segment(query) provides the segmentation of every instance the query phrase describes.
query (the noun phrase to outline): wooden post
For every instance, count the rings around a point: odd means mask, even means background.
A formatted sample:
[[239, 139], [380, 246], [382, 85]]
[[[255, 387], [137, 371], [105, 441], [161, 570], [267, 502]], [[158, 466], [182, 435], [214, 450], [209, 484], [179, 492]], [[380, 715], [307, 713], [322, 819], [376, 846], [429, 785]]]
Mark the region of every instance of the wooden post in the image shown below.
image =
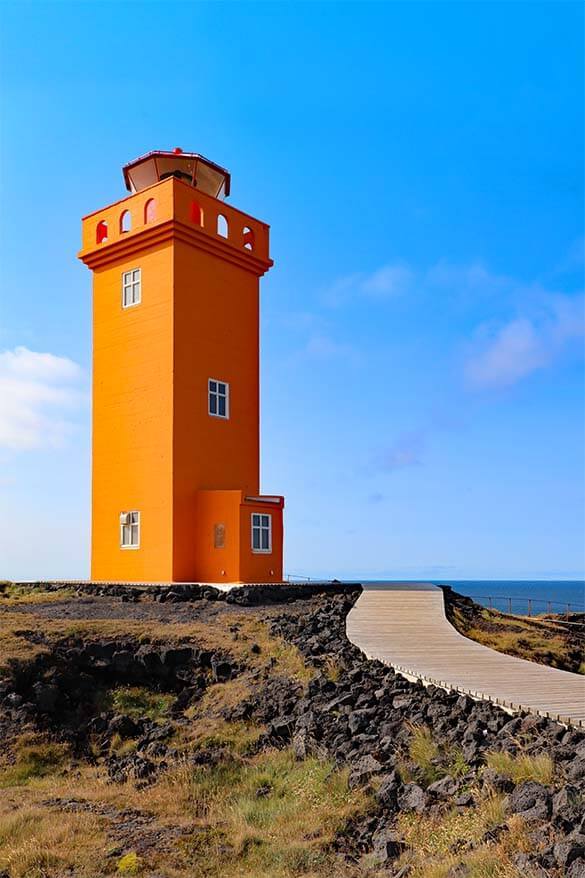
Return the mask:
[[532, 599], [528, 599], [528, 616], [531, 617], [532, 613]]
[[509, 614], [512, 614], [512, 599], [510, 596], [508, 599], [508, 610]]

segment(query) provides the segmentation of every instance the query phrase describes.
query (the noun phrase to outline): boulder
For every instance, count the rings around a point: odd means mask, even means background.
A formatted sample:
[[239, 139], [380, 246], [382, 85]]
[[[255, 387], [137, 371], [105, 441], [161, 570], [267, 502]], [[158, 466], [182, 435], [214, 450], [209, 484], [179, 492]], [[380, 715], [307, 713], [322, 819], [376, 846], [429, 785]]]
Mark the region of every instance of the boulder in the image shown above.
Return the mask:
[[555, 843], [553, 851], [556, 864], [566, 872], [569, 866], [576, 860], [585, 858], [585, 836], [579, 839], [571, 838], [562, 839]]
[[585, 858], [578, 857], [580, 858], [575, 859], [568, 868], [566, 875], [566, 878], [585, 878]]
[[351, 790], [366, 785], [370, 778], [378, 774], [383, 771], [383, 767], [380, 762], [370, 755], [365, 755], [356, 762], [350, 773], [348, 783]]
[[437, 798], [446, 798], [455, 794], [459, 785], [457, 781], [451, 776], [447, 775], [431, 784], [427, 787], [427, 793], [429, 793]]
[[398, 791], [401, 785], [401, 781], [397, 771], [393, 771], [382, 776], [380, 785], [376, 791], [375, 796], [376, 800], [385, 808], [394, 810], [397, 806], [397, 799]]
[[108, 725], [107, 731], [109, 736], [117, 734], [122, 738], [131, 738], [136, 736], [139, 732], [139, 727], [131, 717], [123, 714], [115, 715]]
[[508, 806], [510, 811], [513, 813], [521, 814], [524, 819], [529, 820], [546, 820], [550, 816], [551, 808], [551, 798], [550, 791], [543, 785], [534, 781], [526, 781], [518, 785], [509, 796]]
[[384, 827], [376, 831], [372, 838], [372, 843], [374, 858], [378, 864], [385, 864], [397, 858], [406, 847], [397, 832]]
[[584, 796], [576, 786], [568, 784], [555, 793], [552, 799], [552, 811], [553, 821], [557, 824], [568, 830], [578, 826], [585, 810]]
[[414, 811], [421, 813], [426, 808], [426, 799], [424, 790], [415, 783], [409, 783], [404, 785], [398, 796], [397, 801], [399, 809], [403, 811]]
[[291, 740], [294, 727], [294, 718], [291, 716], [282, 715], [277, 717], [270, 723], [268, 733], [270, 738], [279, 742], [286, 742]]

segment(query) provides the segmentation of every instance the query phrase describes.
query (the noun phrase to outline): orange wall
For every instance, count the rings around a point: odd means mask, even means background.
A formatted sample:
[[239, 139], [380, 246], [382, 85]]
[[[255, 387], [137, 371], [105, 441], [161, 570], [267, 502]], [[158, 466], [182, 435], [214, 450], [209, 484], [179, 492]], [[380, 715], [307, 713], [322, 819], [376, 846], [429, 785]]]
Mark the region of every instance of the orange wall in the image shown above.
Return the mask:
[[[195, 552], [194, 565], [189, 568], [194, 579], [205, 582], [232, 582], [240, 579], [240, 541], [239, 516], [241, 491], [202, 491], [196, 493], [192, 505], [196, 518], [196, 523], [192, 533], [192, 539]], [[225, 525], [225, 547], [218, 549], [214, 548], [214, 525], [219, 523]]]
[[[241, 506], [240, 521], [240, 542], [241, 546], [240, 565], [240, 577], [243, 582], [277, 582], [283, 579], [283, 515], [282, 506], [263, 503], [247, 503]], [[251, 552], [251, 513], [270, 513], [272, 517], [272, 550], [271, 554], [257, 553]]]
[[[281, 570], [281, 519], [274, 515], [273, 556], [255, 556], [250, 552], [249, 511], [240, 512], [241, 496], [259, 493], [259, 278], [270, 266], [267, 225], [171, 178], [84, 218], [82, 259], [94, 270], [94, 330], [92, 579], [136, 581], [222, 580], [225, 568], [227, 580], [274, 578], [267, 569]], [[225, 420], [208, 416], [207, 380], [212, 377], [230, 383], [230, 418]], [[119, 548], [119, 513], [135, 509], [141, 512], [141, 544], [139, 550]], [[142, 300], [138, 306], [122, 309], [121, 273], [134, 268], [142, 268]], [[229, 522], [229, 544], [224, 565], [209, 548], [215, 521]], [[229, 222], [228, 240], [217, 235], [217, 217], [221, 212]], [[145, 225], [145, 205], [153, 197], [156, 201], [155, 221]], [[122, 233], [119, 220], [123, 210], [132, 212], [132, 230]], [[96, 243], [96, 228], [103, 219], [108, 223], [108, 241]], [[193, 200], [203, 209], [204, 227], [194, 221]], [[244, 248], [247, 228], [253, 230], [254, 252]], [[202, 500], [206, 488], [217, 492]]]
[[[196, 562], [197, 552], [189, 535], [195, 529], [194, 494], [199, 489], [241, 489], [250, 494], [257, 494], [259, 487], [259, 344], [258, 279], [238, 266], [183, 242], [177, 242], [174, 249], [175, 268], [174, 375], [174, 510], [175, 532], [173, 568], [175, 577], [181, 579]], [[208, 378], [217, 378], [230, 384], [229, 420], [208, 415]]]
[[[94, 276], [93, 317], [93, 430], [92, 579], [151, 580], [169, 580], [172, 576], [171, 554], [172, 522], [172, 246], [165, 244], [96, 270]], [[134, 509], [141, 511], [141, 548], [121, 550], [119, 544], [119, 513]], [[142, 270], [142, 300], [139, 306], [122, 309], [122, 272], [139, 266]]]
[[[196, 560], [190, 570], [195, 570], [194, 578], [199, 581], [214, 582], [246, 581], [251, 582], [279, 582], [282, 578], [282, 507], [280, 503], [275, 504], [246, 502], [244, 493], [240, 491], [211, 491], [196, 492], [194, 505], [196, 522], [193, 532]], [[251, 552], [251, 515], [256, 512], [272, 515], [272, 550], [270, 554]], [[225, 544], [223, 548], [214, 548], [214, 526], [219, 523], [225, 525]]]

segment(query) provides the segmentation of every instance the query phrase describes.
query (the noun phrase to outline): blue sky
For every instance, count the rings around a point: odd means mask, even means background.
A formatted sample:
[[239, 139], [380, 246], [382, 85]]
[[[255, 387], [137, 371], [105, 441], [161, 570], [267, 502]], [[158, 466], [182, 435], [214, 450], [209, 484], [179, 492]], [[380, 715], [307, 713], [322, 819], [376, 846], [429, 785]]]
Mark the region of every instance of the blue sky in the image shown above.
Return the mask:
[[232, 171], [232, 204], [271, 223], [274, 268], [262, 283], [262, 489], [286, 494], [286, 568], [291, 574], [373, 578], [574, 578], [583, 576], [584, 489], [583, 356], [583, 6], [569, 2], [437, 3], [5, 3], [1, 4], [0, 258], [0, 578], [79, 577], [88, 575], [89, 467], [90, 275], [76, 259], [82, 215], [124, 196], [120, 166], [150, 149], [180, 147], [202, 153]]

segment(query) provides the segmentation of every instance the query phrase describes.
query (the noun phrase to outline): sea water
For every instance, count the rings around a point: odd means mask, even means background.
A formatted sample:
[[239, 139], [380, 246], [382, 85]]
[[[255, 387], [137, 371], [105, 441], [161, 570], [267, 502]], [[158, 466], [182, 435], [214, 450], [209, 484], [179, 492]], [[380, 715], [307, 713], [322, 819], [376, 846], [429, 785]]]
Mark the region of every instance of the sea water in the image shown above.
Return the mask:
[[[585, 580], [430, 580], [424, 580], [439, 585], [450, 585], [456, 592], [471, 597], [478, 603], [505, 611], [523, 614], [530, 612], [534, 614], [549, 612], [564, 613], [569, 606], [571, 612], [585, 612]], [[365, 588], [383, 589], [388, 584], [381, 581], [363, 582]], [[527, 605], [530, 599], [532, 606]]]

